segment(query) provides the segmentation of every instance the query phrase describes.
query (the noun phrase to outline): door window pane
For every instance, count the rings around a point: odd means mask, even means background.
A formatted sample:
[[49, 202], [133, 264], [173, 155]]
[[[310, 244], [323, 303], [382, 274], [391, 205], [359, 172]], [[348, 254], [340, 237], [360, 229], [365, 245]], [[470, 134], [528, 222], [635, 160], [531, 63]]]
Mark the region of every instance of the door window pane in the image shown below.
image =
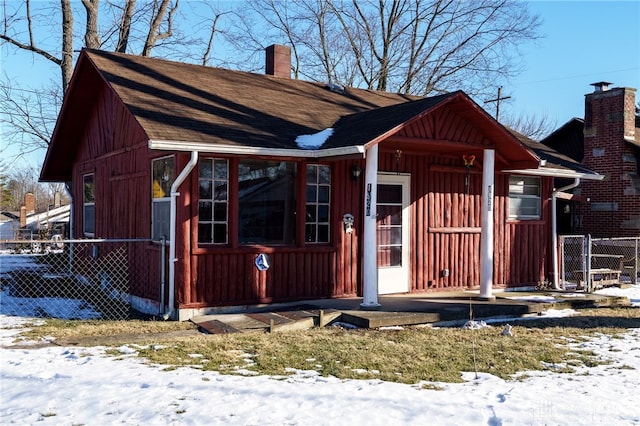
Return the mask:
[[392, 184], [379, 184], [377, 194], [378, 197], [376, 209], [377, 215], [377, 259], [379, 267], [398, 267], [402, 266], [402, 253], [403, 243], [402, 238], [403, 234], [402, 229], [403, 226], [402, 217], [403, 208], [402, 185]]

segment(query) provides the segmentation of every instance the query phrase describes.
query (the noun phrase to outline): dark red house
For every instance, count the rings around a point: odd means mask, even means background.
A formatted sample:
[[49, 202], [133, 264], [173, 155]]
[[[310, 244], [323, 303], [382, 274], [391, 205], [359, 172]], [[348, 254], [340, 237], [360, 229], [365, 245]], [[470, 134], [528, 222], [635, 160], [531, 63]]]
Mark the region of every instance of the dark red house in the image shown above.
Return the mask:
[[[491, 287], [529, 286], [548, 279], [551, 273], [551, 198], [554, 176], [593, 178], [597, 176], [570, 159], [505, 129], [462, 91], [425, 98], [348, 88], [289, 79], [289, 49], [274, 45], [267, 50], [267, 76], [93, 50], [82, 50], [41, 173], [41, 180], [71, 182], [74, 198], [74, 224], [76, 237], [169, 239], [171, 257], [166, 312], [181, 319], [223, 307], [319, 298], [363, 296], [363, 307], [376, 307], [378, 294], [481, 288], [481, 295], [490, 296]], [[132, 295], [138, 306], [159, 306], [158, 277], [146, 277], [145, 288]], [[159, 243], [150, 243], [146, 250], [158, 254]]]

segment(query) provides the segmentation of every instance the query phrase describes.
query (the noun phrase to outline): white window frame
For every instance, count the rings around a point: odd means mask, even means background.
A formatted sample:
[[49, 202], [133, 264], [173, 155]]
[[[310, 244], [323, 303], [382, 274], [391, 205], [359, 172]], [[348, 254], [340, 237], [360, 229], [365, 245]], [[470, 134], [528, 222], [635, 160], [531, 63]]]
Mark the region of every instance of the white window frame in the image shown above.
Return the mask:
[[[307, 179], [305, 183], [305, 232], [304, 239], [306, 244], [327, 244], [331, 242], [331, 229], [330, 225], [331, 209], [331, 166], [323, 164], [306, 164], [306, 173]], [[320, 182], [320, 168], [328, 168], [329, 176], [329, 182]], [[327, 230], [326, 241], [319, 241], [319, 231], [320, 227], [326, 227]], [[326, 208], [327, 212], [326, 221], [321, 221], [318, 212], [321, 207]], [[327, 201], [319, 201], [319, 195], [322, 188], [326, 189], [327, 193]], [[309, 171], [311, 167], [315, 172], [315, 179], [311, 182], [308, 181]], [[314, 191], [315, 199], [309, 200], [309, 187], [313, 187]], [[315, 236], [311, 239], [308, 235], [308, 228], [313, 226]], [[313, 208], [314, 215], [309, 215], [308, 208]]]
[[[230, 167], [229, 160], [218, 158], [202, 158], [199, 164], [198, 173], [198, 182], [199, 186], [198, 193], [198, 244], [205, 245], [225, 245], [229, 243], [229, 177]], [[203, 202], [211, 203], [211, 220], [202, 220], [200, 217], [200, 207]], [[214, 241], [215, 231], [216, 226], [224, 225], [226, 228], [224, 241]], [[226, 179], [216, 177], [216, 163], [226, 163]], [[200, 189], [201, 182], [208, 182], [211, 186], [211, 197], [203, 198]], [[216, 217], [216, 205], [226, 204], [226, 211], [224, 221]], [[211, 177], [203, 177], [201, 172], [203, 167], [203, 162], [210, 162], [211, 172]], [[201, 225], [211, 225], [211, 231], [208, 236], [207, 241], [202, 241], [202, 230]], [[220, 194], [216, 193], [216, 187], [221, 184], [226, 186], [226, 194], [224, 194], [224, 198], [220, 198]]]
[[[170, 209], [171, 198], [170, 193], [170, 188], [175, 178], [175, 157], [171, 155], [166, 156], [155, 158], [151, 160], [151, 196], [152, 200], [151, 213], [151, 235], [152, 239], [159, 239], [163, 237], [168, 241], [170, 238], [169, 232], [165, 235], [155, 235], [155, 227], [154, 219], [156, 216], [155, 212], [161, 203], [166, 209]], [[156, 197], [154, 185], [155, 187], [154, 164], [158, 161], [164, 161], [168, 159], [171, 159], [173, 163], [172, 175], [167, 176], [166, 180], [169, 190], [161, 197]], [[170, 224], [167, 224], [167, 232], [170, 228]]]
[[[511, 175], [508, 179], [508, 197], [509, 201], [508, 212], [508, 218], [511, 220], [539, 220], [541, 217], [541, 178], [534, 176]], [[513, 205], [518, 204], [522, 201], [530, 201], [537, 200], [536, 205], [536, 210], [535, 214], [525, 214], [519, 209], [516, 211], [511, 211], [518, 208]]]
[[[83, 233], [86, 236], [92, 237], [95, 236], [95, 225], [96, 221], [95, 214], [95, 184], [96, 182], [94, 173], [91, 173], [83, 175], [82, 185], [83, 205], [82, 225]], [[91, 196], [92, 200], [87, 201], [87, 192], [86, 181], [90, 177], [92, 182]], [[87, 213], [88, 209], [92, 211], [92, 222], [89, 228], [87, 221]]]

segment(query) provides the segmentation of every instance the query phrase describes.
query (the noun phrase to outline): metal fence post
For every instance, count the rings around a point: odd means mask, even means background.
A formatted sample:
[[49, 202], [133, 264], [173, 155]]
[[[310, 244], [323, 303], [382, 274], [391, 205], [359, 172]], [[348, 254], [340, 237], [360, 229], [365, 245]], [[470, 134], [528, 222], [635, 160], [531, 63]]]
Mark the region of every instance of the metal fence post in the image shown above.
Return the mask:
[[166, 311], [165, 302], [165, 297], [166, 275], [165, 271], [166, 253], [166, 238], [163, 236], [161, 240], [161, 249], [159, 265], [160, 269], [160, 278], [161, 276], [160, 285], [160, 296], [159, 315], [163, 315]]
[[631, 284], [636, 284], [638, 281], [638, 270], [640, 267], [640, 253], [639, 249], [638, 242], [640, 242], [640, 237], [636, 237], [636, 255], [634, 259], [633, 266], [633, 279], [631, 280]]
[[560, 262], [559, 260], [560, 266], [559, 264], [560, 270], [560, 276], [561, 284], [560, 288], [564, 291], [566, 290], [566, 284], [565, 286], [566, 281], [565, 274], [565, 249], [564, 245], [565, 243], [565, 239], [563, 235], [559, 236], [560, 254]]
[[591, 259], [592, 255], [591, 250], [592, 249], [591, 244], [591, 235], [587, 233], [585, 241], [586, 246], [585, 255], [586, 253], [585, 262], [585, 269], [584, 267], [585, 275], [585, 288], [586, 292], [590, 293], [593, 291], [591, 277]]

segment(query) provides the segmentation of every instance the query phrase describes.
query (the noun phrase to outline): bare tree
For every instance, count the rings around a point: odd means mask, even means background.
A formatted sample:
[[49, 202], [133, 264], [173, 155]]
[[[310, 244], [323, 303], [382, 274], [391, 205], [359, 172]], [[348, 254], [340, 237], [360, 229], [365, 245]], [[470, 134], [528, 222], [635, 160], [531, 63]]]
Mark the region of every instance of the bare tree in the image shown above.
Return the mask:
[[[7, 44], [53, 63], [61, 70], [60, 91], [50, 108], [43, 108], [49, 94], [39, 89], [36, 94], [8, 80], [0, 91], [3, 119], [12, 129], [10, 136], [22, 143], [40, 147], [48, 143], [60, 98], [67, 91], [72, 73], [74, 54], [78, 46], [123, 52], [135, 51], [144, 56], [157, 55], [206, 64], [212, 63], [214, 39], [236, 48], [233, 56], [215, 61], [228, 67], [254, 71], [263, 68], [264, 46], [274, 43], [288, 43], [292, 49], [292, 71], [294, 77], [373, 89], [425, 95], [461, 89], [475, 97], [491, 93], [518, 71], [518, 45], [536, 38], [540, 19], [529, 12], [526, 3], [510, 0], [296, 0], [257, 0], [234, 3], [225, 10], [206, 4], [187, 2], [184, 7], [178, 0], [82, 0], [79, 8], [69, 0], [60, 0], [59, 5], [27, 1], [21, 2], [3, 2], [0, 43]], [[78, 37], [74, 38], [74, 18], [84, 18], [85, 26]], [[180, 19], [190, 19], [188, 39], [180, 29]], [[186, 18], [181, 13], [185, 6], [192, 14]], [[36, 118], [40, 110], [43, 116]]]
[[214, 16], [211, 22], [209, 37], [206, 43], [206, 46], [203, 54], [202, 55], [201, 65], [205, 66], [209, 64], [211, 54], [213, 47], [215, 35], [220, 32], [219, 26], [220, 18], [232, 12], [213, 11]]
[[505, 116], [501, 122], [505, 125], [534, 140], [538, 141], [547, 136], [555, 130], [558, 123], [547, 115], [527, 114], [521, 114], [516, 116], [510, 115]]
[[118, 41], [115, 50], [116, 52], [125, 53], [129, 42], [129, 38], [131, 31], [131, 27], [136, 0], [127, 0], [127, 1], [122, 11], [119, 27], [118, 36]]
[[[161, 40], [171, 37], [173, 34], [173, 17], [178, 8], [179, 0], [176, 0], [174, 5], [169, 8], [171, 4], [171, 0], [154, 0], [152, 10], [151, 20], [145, 43], [140, 56], [150, 56], [152, 48]], [[165, 19], [165, 15], [167, 16], [166, 23], [166, 28], [162, 29], [161, 26]]]
[[423, 95], [461, 89], [473, 96], [492, 92], [501, 81], [507, 80], [518, 71], [518, 44], [538, 38], [539, 18], [529, 12], [526, 4], [510, 0], [461, 1], [457, 0], [300, 0], [287, 4], [287, 21], [282, 20], [283, 3], [276, 0], [258, 0], [251, 3], [253, 10], [261, 11], [262, 24], [277, 30], [278, 34], [294, 45], [293, 49], [300, 59], [315, 55], [315, 61], [305, 61], [299, 72], [316, 80], [333, 81], [365, 88]]
[[[23, 156], [47, 147], [56, 119], [57, 112], [61, 104], [62, 96], [58, 86], [43, 88], [37, 91], [28, 89], [22, 89], [7, 78], [6, 84], [0, 85], [0, 117], [0, 121], [3, 125], [0, 138], [18, 145]], [[8, 144], [2, 144], [0, 153], [7, 159]]]
[[[3, 24], [3, 31], [0, 35], [0, 39], [13, 45], [20, 49], [26, 50], [34, 53], [59, 66], [61, 70], [61, 74], [63, 91], [66, 91], [71, 78], [73, 67], [72, 59], [73, 53], [73, 45], [72, 41], [73, 31], [73, 16], [70, 3], [70, 0], [61, 0], [60, 12], [61, 10], [62, 43], [60, 55], [56, 55], [55, 50], [49, 50], [42, 47], [37, 41], [34, 35], [34, 19], [31, 8], [32, 4], [30, 0], [25, 0], [25, 4], [24, 16], [19, 15], [19, 9], [12, 13], [8, 13], [5, 4]], [[15, 29], [22, 24], [26, 25], [26, 40], [21, 40], [19, 31]]]
[[3, 189], [6, 197], [2, 207], [14, 211], [19, 210], [24, 203], [25, 194], [30, 193], [34, 194], [36, 201], [36, 211], [40, 212], [46, 211], [49, 206], [53, 205], [56, 192], [60, 192], [65, 203], [68, 203], [68, 198], [64, 192], [64, 185], [59, 183], [49, 184], [42, 184], [38, 182], [39, 172], [33, 167], [20, 167], [5, 175], [5, 184]]
[[[20, 147], [18, 156], [23, 156], [31, 152], [40, 150], [48, 145], [62, 98], [68, 89], [73, 72], [74, 48], [81, 41], [74, 38], [74, 11], [70, 0], [61, 0], [58, 6], [25, 0], [24, 2], [2, 2], [2, 28], [0, 32], [0, 43], [7, 44], [18, 50], [31, 52], [35, 57], [44, 59], [60, 69], [60, 81], [54, 83], [54, 90], [47, 86], [40, 89], [26, 88], [6, 77], [0, 85], [0, 121], [4, 124], [1, 136], [15, 147]], [[142, 54], [150, 55], [152, 49], [162, 41], [174, 37], [173, 25], [174, 15], [178, 9], [178, 0], [148, 0], [141, 3], [136, 13], [136, 0], [128, 0], [124, 3], [106, 0], [106, 4], [101, 4], [100, 0], [81, 0], [81, 7], [86, 25], [83, 32], [82, 46], [94, 49], [105, 49], [105, 39], [115, 51], [124, 52], [130, 47], [133, 41], [144, 40], [140, 42]], [[102, 15], [114, 18], [101, 27]], [[6, 151], [4, 144], [2, 150]]]

